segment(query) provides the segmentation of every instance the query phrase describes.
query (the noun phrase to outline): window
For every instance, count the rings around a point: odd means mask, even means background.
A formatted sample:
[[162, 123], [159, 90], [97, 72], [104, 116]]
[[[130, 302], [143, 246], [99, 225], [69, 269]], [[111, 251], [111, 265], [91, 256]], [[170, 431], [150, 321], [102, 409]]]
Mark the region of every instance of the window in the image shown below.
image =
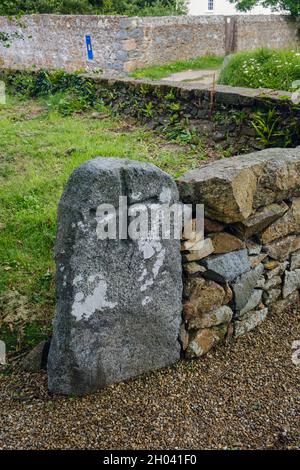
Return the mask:
[[213, 11], [214, 9], [214, 0], [208, 0], [208, 11]]

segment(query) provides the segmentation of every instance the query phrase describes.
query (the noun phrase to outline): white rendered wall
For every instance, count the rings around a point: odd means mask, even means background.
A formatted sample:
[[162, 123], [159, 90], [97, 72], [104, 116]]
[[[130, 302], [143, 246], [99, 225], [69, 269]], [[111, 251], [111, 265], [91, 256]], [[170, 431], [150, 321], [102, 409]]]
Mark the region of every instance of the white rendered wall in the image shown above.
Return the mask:
[[[228, 15], [243, 14], [236, 9], [234, 4], [233, 4], [228, 0], [214, 0], [214, 10], [209, 12], [208, 7], [208, 0], [190, 0], [189, 14], [194, 15], [212, 14], [221, 15]], [[261, 7], [262, 6], [258, 6], [249, 11], [245, 14], [268, 14], [272, 13], [270, 9]]]

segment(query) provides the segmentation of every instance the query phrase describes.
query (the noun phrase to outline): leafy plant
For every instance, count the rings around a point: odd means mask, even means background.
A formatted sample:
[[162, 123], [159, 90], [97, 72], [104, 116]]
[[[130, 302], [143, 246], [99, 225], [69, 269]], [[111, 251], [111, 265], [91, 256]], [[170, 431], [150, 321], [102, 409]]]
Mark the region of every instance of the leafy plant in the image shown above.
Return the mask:
[[153, 104], [152, 102], [147, 102], [142, 110], [143, 115], [148, 118], [152, 118], [153, 116]]
[[283, 132], [278, 129], [278, 125], [280, 117], [276, 115], [275, 109], [271, 109], [266, 113], [258, 112], [253, 114], [251, 123], [255, 130], [260, 140], [264, 145], [268, 147], [278, 143], [278, 139], [283, 137]]

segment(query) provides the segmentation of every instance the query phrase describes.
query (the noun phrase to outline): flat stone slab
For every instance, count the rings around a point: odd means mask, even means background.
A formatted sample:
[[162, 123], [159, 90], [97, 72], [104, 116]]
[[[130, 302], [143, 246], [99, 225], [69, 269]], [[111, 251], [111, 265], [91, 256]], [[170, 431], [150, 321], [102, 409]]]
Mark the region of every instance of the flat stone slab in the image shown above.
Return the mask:
[[228, 159], [223, 159], [186, 173], [178, 179], [178, 185], [182, 201], [186, 203], [205, 204], [205, 216], [222, 222], [231, 223], [244, 221], [260, 208], [264, 206], [300, 195], [300, 147], [293, 149], [269, 149]]
[[178, 201], [178, 191], [171, 177], [153, 165], [121, 159], [107, 158], [97, 158], [86, 163], [74, 171], [70, 178], [60, 202], [58, 213], [58, 231], [55, 251], [56, 265], [57, 304], [48, 363], [49, 390], [54, 393], [82, 395], [93, 392], [111, 383], [125, 380], [143, 373], [169, 365], [180, 359], [180, 344], [178, 340], [182, 308], [182, 273], [180, 249], [180, 240], [125, 239], [105, 240], [99, 238], [99, 222], [98, 209], [100, 204], [111, 204], [118, 209], [120, 196], [128, 196], [128, 205], [133, 208], [137, 204], [149, 205], [162, 202], [170, 204]]
[[211, 86], [216, 83], [219, 77], [220, 73], [220, 69], [204, 69], [202, 70], [188, 70], [172, 74], [169, 76], [161, 79], [162, 81], [175, 82], [181, 82], [190, 83], [194, 85]]

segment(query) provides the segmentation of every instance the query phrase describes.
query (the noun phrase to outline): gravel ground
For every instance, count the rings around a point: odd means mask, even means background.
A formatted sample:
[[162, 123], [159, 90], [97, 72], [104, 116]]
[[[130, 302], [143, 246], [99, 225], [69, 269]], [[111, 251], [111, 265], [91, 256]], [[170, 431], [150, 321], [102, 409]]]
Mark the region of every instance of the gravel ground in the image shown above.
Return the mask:
[[181, 363], [175, 366], [128, 382], [111, 386], [95, 395], [82, 398], [50, 396], [47, 392], [46, 374], [27, 374], [16, 372], [8, 376], [0, 375], [0, 449], [78, 449], [82, 448], [114, 450], [147, 449], [300, 449], [300, 406], [299, 383], [300, 366], [292, 364], [292, 342], [300, 339], [300, 305], [275, 316], [271, 316], [254, 331], [236, 341], [220, 346], [201, 360]]

